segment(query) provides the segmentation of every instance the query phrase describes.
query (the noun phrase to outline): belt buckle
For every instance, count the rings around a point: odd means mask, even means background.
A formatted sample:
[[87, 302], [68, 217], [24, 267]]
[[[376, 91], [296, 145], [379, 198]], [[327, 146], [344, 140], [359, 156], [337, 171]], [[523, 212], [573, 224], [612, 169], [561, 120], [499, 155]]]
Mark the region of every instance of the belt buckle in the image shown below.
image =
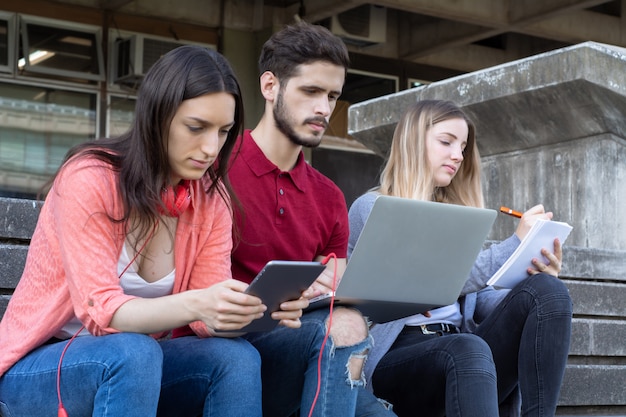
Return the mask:
[[420, 327], [422, 331], [423, 334], [430, 335], [442, 335], [442, 331], [438, 330], [439, 331], [430, 331], [427, 326], [428, 325], [422, 324]]

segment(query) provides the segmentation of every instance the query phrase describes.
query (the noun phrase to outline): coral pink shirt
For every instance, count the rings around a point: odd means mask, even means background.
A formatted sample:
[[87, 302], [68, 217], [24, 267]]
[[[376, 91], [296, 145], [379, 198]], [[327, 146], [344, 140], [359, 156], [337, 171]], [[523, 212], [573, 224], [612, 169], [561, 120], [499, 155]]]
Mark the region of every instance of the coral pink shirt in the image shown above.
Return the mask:
[[[117, 265], [125, 239], [124, 225], [111, 222], [108, 216], [121, 219], [123, 211], [122, 202], [117, 192], [117, 174], [106, 163], [88, 157], [73, 160], [64, 167], [47, 197], [32, 238], [23, 274], [0, 324], [0, 376], [22, 357], [52, 337], [75, 314], [90, 333], [96, 336], [119, 332], [109, 326], [115, 311], [124, 303], [136, 297], [124, 294], [118, 280]], [[179, 218], [175, 239], [175, 273], [174, 294], [191, 289], [206, 288], [218, 282], [231, 278], [232, 218], [229, 206], [217, 193], [207, 195], [202, 181], [191, 181], [192, 204]], [[204, 323], [195, 322], [190, 324], [195, 333], [203, 337], [210, 336]]]

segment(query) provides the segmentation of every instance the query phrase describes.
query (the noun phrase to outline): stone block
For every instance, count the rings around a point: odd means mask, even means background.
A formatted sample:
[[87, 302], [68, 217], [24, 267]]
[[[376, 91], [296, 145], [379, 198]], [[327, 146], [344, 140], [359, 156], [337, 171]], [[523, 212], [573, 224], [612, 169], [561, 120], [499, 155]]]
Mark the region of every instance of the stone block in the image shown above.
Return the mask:
[[[572, 281], [566, 281], [574, 307], [574, 314], [589, 316], [622, 317], [626, 317], [626, 283], [598, 282]], [[624, 342], [626, 346], [626, 337]]]
[[2, 294], [1, 296], [0, 294], [0, 321], [4, 314], [10, 298], [10, 297], [11, 296]]
[[592, 323], [590, 319], [578, 319], [574, 318], [572, 321], [572, 329], [569, 355], [589, 355], [593, 348], [592, 333]]
[[563, 250], [563, 261], [562, 270], [560, 276], [569, 278], [620, 281], [626, 283], [626, 250], [613, 250], [572, 246], [566, 244]]
[[24, 245], [10, 245], [0, 244], [0, 271], [3, 271], [0, 275], [0, 289], [14, 289], [16, 286], [22, 274], [25, 263], [28, 250], [28, 246]]
[[[626, 356], [626, 321], [622, 320], [618, 321], [612, 320], [601, 320], [594, 323], [592, 327], [593, 341], [593, 355], [624, 357]], [[621, 387], [626, 389], [626, 373], [623, 380], [625, 384]]]
[[613, 366], [611, 365], [569, 365], [566, 369], [563, 383], [558, 404], [561, 406], [585, 406], [618, 405], [626, 405], [626, 391], [624, 388], [626, 385], [626, 365]]
[[594, 357], [593, 361], [600, 361], [600, 357], [605, 358], [601, 360], [611, 361], [614, 358], [620, 358], [626, 356], [626, 318], [618, 320], [609, 320], [582, 318], [574, 318], [572, 321], [572, 332], [569, 356], [579, 356]]
[[[611, 250], [626, 249], [626, 223], [621, 215], [621, 209], [626, 206], [626, 163], [626, 141], [612, 135], [603, 134], [582, 139], [540, 146], [522, 151], [493, 155], [482, 158], [483, 176], [483, 188], [486, 207], [498, 208], [503, 205], [524, 211], [542, 202], [547, 210], [554, 212], [554, 219], [566, 222], [574, 226], [566, 244], [580, 247], [601, 248]], [[501, 240], [509, 236], [514, 228], [510, 218], [494, 224], [490, 238]]]
[[33, 200], [29, 200], [9, 198], [0, 198], [0, 238], [4, 239], [7, 238], [30, 240], [35, 228], [41, 206], [41, 202]]

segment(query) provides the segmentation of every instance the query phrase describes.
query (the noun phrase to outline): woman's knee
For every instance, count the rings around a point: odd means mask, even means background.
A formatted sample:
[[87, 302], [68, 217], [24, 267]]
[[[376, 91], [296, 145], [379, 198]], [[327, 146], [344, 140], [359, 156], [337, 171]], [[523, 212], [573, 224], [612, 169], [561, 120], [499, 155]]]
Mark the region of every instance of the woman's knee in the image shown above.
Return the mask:
[[234, 343], [227, 349], [226, 360], [230, 359], [231, 364], [233, 357], [237, 358], [236, 363], [237, 367], [243, 365], [247, 368], [260, 369], [261, 365], [261, 359], [258, 350], [252, 345], [244, 339], [230, 339], [229, 341]]
[[450, 360], [456, 368], [463, 367], [469, 369], [482, 369], [495, 375], [495, 366], [491, 349], [485, 340], [473, 334], [464, 333], [456, 335], [442, 337], [451, 337], [451, 342], [448, 346], [448, 351], [450, 355]]
[[561, 279], [544, 273], [540, 273], [532, 276], [527, 279], [527, 285], [535, 295], [541, 305], [547, 306], [550, 305], [552, 309], [571, 314], [572, 310], [572, 303], [568, 288], [566, 286]]
[[111, 361], [111, 369], [114, 371], [118, 369], [127, 374], [134, 374], [141, 378], [154, 378], [158, 381], [161, 377], [163, 357], [162, 351], [157, 341], [150, 336], [141, 334], [129, 333], [120, 333], [106, 336], [106, 348], [109, 352], [109, 356]]
[[240, 338], [208, 338], [204, 339], [196, 339], [200, 346], [189, 353], [194, 357], [191, 360], [195, 363], [198, 370], [206, 368], [207, 372], [213, 372], [216, 366], [220, 368], [224, 371], [233, 370], [246, 372], [250, 369], [260, 369], [261, 365], [261, 360], [259, 352], [255, 347], [245, 340]]
[[[474, 352], [478, 352], [486, 356], [491, 357], [491, 351], [489, 346], [485, 340], [480, 337], [470, 333], [460, 333], [452, 336], [453, 343], [451, 343], [451, 351], [461, 353], [469, 351]], [[443, 337], [449, 337], [448, 335]]]
[[543, 293], [560, 293], [569, 295], [568, 289], [560, 278], [547, 274], [543, 273], [539, 273], [528, 277], [525, 281], [528, 285]]
[[188, 369], [192, 371], [193, 379], [206, 381], [208, 389], [213, 383], [223, 383], [227, 386], [238, 386], [247, 390], [254, 389], [260, 389], [261, 383], [261, 360], [259, 352], [248, 342], [241, 338], [230, 339], [210, 338], [200, 340], [206, 345], [214, 345], [204, 351], [196, 351], [197, 355], [189, 365]]

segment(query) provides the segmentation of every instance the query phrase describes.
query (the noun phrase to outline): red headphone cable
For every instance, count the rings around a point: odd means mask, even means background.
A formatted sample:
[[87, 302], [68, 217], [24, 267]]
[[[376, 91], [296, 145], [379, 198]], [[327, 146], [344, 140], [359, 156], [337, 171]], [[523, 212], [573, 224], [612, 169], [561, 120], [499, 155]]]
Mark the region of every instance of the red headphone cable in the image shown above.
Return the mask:
[[62, 362], [66, 352], [70, 345], [73, 341], [80, 333], [85, 327], [84, 324], [70, 339], [67, 343], [62, 352], [58, 363], [56, 383], [57, 392], [58, 400], [58, 417], [68, 417], [68, 414], [63, 405], [61, 397], [60, 386], [60, 382], [61, 370]]
[[[68, 414], [62, 402], [61, 394], [60, 389], [60, 382], [62, 362], [66, 352], [70, 345], [74, 340], [85, 328], [84, 324], [69, 340], [63, 350], [60, 357], [57, 368], [56, 387], [57, 391], [58, 403], [58, 417], [68, 417]], [[118, 278], [122, 279], [121, 278], [131, 265], [135, 262], [139, 255], [143, 250], [154, 234], [158, 225], [158, 218], [153, 228], [153, 229], [146, 239], [146, 240], [125, 268], [123, 269]]]
[[317, 386], [315, 395], [309, 411], [308, 417], [311, 417], [321, 389], [321, 364], [323, 352], [328, 339], [332, 323], [332, 317], [335, 297], [335, 293], [337, 285], [337, 257], [335, 253], [331, 253], [324, 258], [321, 263], [326, 265], [332, 257], [335, 261], [333, 265], [333, 276], [332, 293], [330, 303], [328, 320], [328, 324], [325, 336], [322, 342], [319, 353], [318, 358], [317, 381]]

